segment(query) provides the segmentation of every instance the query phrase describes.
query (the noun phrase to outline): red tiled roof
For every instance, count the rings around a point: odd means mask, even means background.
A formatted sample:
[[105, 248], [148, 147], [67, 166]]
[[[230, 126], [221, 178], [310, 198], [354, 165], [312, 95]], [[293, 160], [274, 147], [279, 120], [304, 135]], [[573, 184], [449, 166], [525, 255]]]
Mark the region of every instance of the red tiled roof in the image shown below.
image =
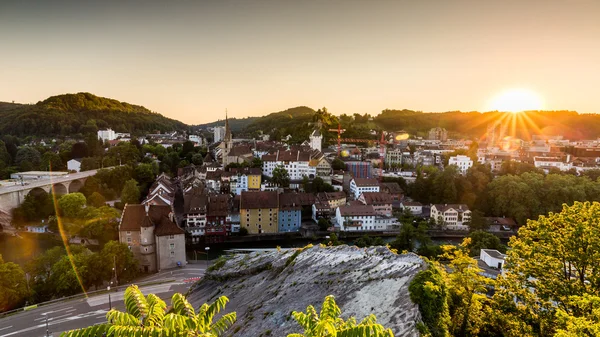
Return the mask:
[[357, 186], [379, 186], [379, 184], [377, 180], [373, 178], [354, 178], [354, 180]]
[[390, 204], [393, 202], [392, 198], [389, 193], [379, 192], [365, 192], [361, 193], [363, 194], [365, 201], [367, 205], [373, 205]]
[[444, 212], [451, 208], [456, 210], [460, 212], [461, 211], [469, 211], [468, 205], [464, 204], [435, 204], [433, 205], [436, 209], [436, 210], [443, 213]]
[[[145, 206], [140, 204], [127, 204], [123, 212], [122, 219], [119, 229], [121, 231], [139, 231], [143, 224], [148, 227], [149, 221], [154, 224], [160, 223], [162, 217], [167, 217], [171, 212], [171, 206], [155, 205], [148, 205], [148, 217], [146, 214]], [[146, 218], [150, 218], [147, 221]]]
[[341, 216], [375, 216], [376, 214], [374, 209], [373, 206], [369, 205], [353, 205], [351, 206], [341, 206], [339, 207], [340, 211]]

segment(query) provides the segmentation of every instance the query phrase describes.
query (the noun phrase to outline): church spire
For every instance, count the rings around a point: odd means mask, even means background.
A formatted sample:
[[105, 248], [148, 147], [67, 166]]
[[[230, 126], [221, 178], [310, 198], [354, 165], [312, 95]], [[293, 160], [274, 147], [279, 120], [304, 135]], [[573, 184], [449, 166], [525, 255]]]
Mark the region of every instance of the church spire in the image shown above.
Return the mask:
[[231, 136], [231, 132], [228, 120], [228, 112], [226, 108], [226, 113], [225, 130], [225, 141], [230, 141], [232, 137]]

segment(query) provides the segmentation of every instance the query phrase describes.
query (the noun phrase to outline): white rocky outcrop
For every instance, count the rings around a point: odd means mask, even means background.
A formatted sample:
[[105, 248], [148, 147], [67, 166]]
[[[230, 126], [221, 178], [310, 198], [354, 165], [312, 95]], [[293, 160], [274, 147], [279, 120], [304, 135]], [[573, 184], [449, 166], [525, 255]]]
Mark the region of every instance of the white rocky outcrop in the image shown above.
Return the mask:
[[379, 323], [392, 329], [396, 336], [420, 336], [415, 326], [420, 320], [419, 308], [410, 299], [408, 286], [415, 275], [427, 266], [421, 258], [412, 253], [397, 255], [385, 247], [360, 248], [345, 246], [329, 247], [316, 246], [302, 250], [291, 250], [235, 255], [217, 270], [212, 271], [190, 291], [189, 299], [195, 307], [225, 294], [230, 300], [225, 312], [237, 311], [238, 320], [226, 335], [239, 337], [274, 336], [284, 336], [292, 332], [302, 332], [300, 327], [291, 316], [291, 311], [304, 311], [310, 303], [318, 309], [326, 295], [334, 295], [344, 318], [355, 316], [359, 321], [371, 313], [376, 315]]

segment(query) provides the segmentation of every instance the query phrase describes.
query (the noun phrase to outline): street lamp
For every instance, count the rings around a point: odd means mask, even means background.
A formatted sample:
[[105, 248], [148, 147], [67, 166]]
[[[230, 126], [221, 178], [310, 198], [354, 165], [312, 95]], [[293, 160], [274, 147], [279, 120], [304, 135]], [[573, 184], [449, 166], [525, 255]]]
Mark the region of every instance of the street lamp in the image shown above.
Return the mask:
[[206, 246], [208, 247], [205, 247], [206, 255], [206, 267], [208, 270], [208, 256], [210, 248], [211, 247]]
[[109, 310], [112, 310], [111, 296], [110, 291], [111, 287], [109, 286], [111, 285], [107, 286], [108, 297], [109, 301]]

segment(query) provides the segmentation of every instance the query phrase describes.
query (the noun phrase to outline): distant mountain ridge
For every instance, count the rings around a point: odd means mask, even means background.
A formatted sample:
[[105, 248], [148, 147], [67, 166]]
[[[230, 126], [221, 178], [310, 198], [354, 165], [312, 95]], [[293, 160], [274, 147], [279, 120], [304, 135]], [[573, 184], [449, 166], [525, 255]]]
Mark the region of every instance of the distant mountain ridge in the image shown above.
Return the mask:
[[0, 103], [0, 134], [9, 134], [17, 136], [72, 136], [92, 132], [94, 128], [100, 129], [109, 127], [119, 132], [129, 132], [133, 134], [140, 135], [150, 132], [163, 132], [175, 130], [185, 130], [189, 127], [181, 122], [151, 111], [145, 107], [98, 96], [88, 93], [78, 93], [76, 94], [67, 94], [50, 97], [33, 105], [26, 105], [10, 103]]

